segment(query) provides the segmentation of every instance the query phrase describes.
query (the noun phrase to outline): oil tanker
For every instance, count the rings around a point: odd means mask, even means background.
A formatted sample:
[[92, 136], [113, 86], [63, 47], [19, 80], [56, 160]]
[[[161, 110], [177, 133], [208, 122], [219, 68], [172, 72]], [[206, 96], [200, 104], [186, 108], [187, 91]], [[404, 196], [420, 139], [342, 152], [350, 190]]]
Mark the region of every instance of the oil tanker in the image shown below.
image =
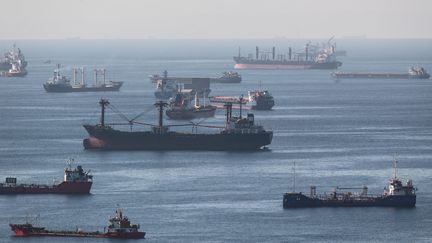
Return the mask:
[[341, 62], [336, 60], [334, 45], [330, 47], [315, 53], [309, 53], [309, 44], [307, 44], [305, 48], [305, 53], [299, 53], [293, 54], [292, 47], [289, 48], [288, 55], [282, 54], [276, 55], [275, 48], [273, 46], [271, 51], [260, 51], [260, 49], [257, 45], [255, 53], [255, 59], [251, 53], [246, 57], [240, 55], [240, 50], [238, 56], [233, 57], [236, 64], [234, 66], [235, 69], [265, 69], [269, 70], [278, 69], [336, 69], [342, 65]]
[[138, 122], [131, 120], [124, 124], [128, 126], [135, 124], [147, 125], [153, 128], [149, 131], [130, 131], [118, 130], [105, 123], [105, 107], [110, 105], [109, 100], [101, 99], [99, 103], [101, 106], [101, 115], [100, 124], [92, 125], [86, 124], [84, 127], [90, 136], [82, 141], [85, 149], [116, 150], [225, 150], [257, 150], [271, 143], [273, 135], [273, 131], [266, 131], [263, 126], [257, 125], [255, 123], [253, 114], [247, 114], [247, 117], [243, 117], [241, 110], [238, 117], [232, 116], [232, 103], [226, 104], [226, 122], [225, 126], [209, 126], [197, 124], [180, 124], [171, 126], [191, 126], [195, 131], [197, 126], [221, 129], [220, 133], [200, 133], [196, 132], [188, 133], [169, 131], [169, 126], [163, 126], [163, 111], [167, 103], [160, 101], [155, 104], [159, 111], [159, 125], [154, 125]]
[[[368, 188], [365, 186], [361, 188], [348, 188], [338, 187], [329, 194], [316, 195], [316, 186], [311, 186], [310, 191], [310, 195], [306, 195], [301, 192], [288, 192], [283, 195], [283, 205], [284, 209], [314, 207], [370, 207], [374, 206], [385, 207], [415, 207], [416, 201], [416, 195], [415, 193], [416, 189], [413, 185], [412, 180], [408, 180], [405, 184], [396, 176], [397, 167], [396, 166], [397, 162], [395, 160], [394, 174], [393, 178], [390, 179], [388, 185], [385, 189], [384, 193], [380, 195], [374, 195], [368, 194]], [[340, 191], [348, 189], [362, 189], [361, 193], [345, 192]]]
[[143, 239], [145, 236], [145, 232], [139, 232], [140, 225], [132, 225], [127, 217], [123, 215], [122, 209], [117, 209], [115, 215], [109, 219], [110, 224], [105, 228], [103, 232], [97, 231], [92, 232], [88, 232], [80, 230], [72, 231], [59, 231], [49, 230], [44, 227], [36, 227], [29, 223], [21, 224], [9, 224], [10, 228], [14, 233], [16, 237], [31, 237], [35, 236], [40, 237], [68, 237], [91, 238], [102, 238], [125, 239]]
[[430, 74], [426, 72], [426, 70], [422, 67], [410, 67], [408, 71], [408, 73], [360, 73], [338, 72], [334, 72], [330, 75], [336, 79], [351, 79], [355, 78], [360, 79], [428, 79], [430, 78]]
[[35, 184], [17, 184], [17, 179], [14, 177], [7, 177], [5, 183], [0, 183], [0, 195], [3, 194], [50, 194], [48, 193], [57, 194], [89, 194], [92, 185], [93, 177], [89, 172], [85, 172], [79, 164], [75, 169], [72, 169], [71, 164], [72, 161], [70, 159], [68, 167], [64, 171], [64, 180], [59, 183], [51, 185]]

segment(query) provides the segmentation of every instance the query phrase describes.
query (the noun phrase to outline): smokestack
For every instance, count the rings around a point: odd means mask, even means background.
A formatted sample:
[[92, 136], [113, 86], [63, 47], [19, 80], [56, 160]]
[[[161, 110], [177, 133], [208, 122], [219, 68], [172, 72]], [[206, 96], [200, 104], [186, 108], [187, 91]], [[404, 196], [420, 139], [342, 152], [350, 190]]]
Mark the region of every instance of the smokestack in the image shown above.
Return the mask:
[[289, 54], [288, 52], [289, 56], [289, 60], [293, 59], [292, 58], [292, 49], [293, 48], [289, 47]]
[[256, 47], [256, 59], [260, 58], [259, 57], [259, 49], [257, 45]]
[[275, 47], [273, 47], [272, 50], [272, 57], [274, 61], [275, 58]]

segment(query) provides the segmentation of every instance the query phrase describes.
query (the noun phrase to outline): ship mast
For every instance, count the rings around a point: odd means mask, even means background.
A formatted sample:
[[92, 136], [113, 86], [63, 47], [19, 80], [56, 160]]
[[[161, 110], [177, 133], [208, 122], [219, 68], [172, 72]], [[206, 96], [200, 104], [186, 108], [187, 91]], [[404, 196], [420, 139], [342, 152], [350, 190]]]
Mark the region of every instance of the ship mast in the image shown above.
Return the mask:
[[105, 106], [109, 105], [110, 104], [108, 100], [106, 99], [101, 98], [101, 101], [100, 99], [99, 103], [101, 106], [101, 115], [100, 124], [102, 127], [106, 124], [104, 124], [105, 118]]
[[239, 105], [240, 111], [239, 118], [242, 119], [242, 105], [244, 98], [243, 100], [243, 96], [242, 94], [239, 98]]
[[295, 168], [295, 161], [293, 164], [293, 192], [295, 192], [296, 179]]
[[223, 106], [226, 107], [226, 124], [228, 124], [232, 115], [232, 103], [230, 102], [228, 102]]
[[162, 132], [163, 130], [163, 116], [164, 106], [165, 108], [168, 104], [167, 103], [163, 101], [159, 101], [154, 104], [157, 108], [158, 106], [159, 116], [159, 122], [158, 127], [159, 125], [159, 131]]

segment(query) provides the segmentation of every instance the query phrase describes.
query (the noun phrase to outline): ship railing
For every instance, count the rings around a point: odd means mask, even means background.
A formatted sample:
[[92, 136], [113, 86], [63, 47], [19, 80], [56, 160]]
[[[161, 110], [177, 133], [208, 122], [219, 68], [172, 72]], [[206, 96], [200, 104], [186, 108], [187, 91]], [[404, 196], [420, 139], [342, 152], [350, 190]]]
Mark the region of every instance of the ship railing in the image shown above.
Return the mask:
[[384, 195], [380, 194], [366, 194], [368, 195], [354, 194], [349, 195], [347, 194], [337, 194], [337, 196], [335, 198], [333, 195], [329, 194], [325, 194], [323, 195], [318, 195], [311, 197], [314, 198], [324, 200], [334, 199], [341, 200], [348, 200], [353, 201], [351, 200], [359, 201], [363, 201], [375, 199]]

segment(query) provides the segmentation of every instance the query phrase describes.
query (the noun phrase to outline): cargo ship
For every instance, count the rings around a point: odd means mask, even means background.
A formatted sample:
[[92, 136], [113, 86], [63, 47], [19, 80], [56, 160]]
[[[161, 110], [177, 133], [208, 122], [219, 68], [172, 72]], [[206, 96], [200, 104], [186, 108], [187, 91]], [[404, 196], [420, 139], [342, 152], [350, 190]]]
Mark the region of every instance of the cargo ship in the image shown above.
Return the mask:
[[11, 50], [5, 53], [3, 58], [1, 59], [0, 60], [0, 71], [6, 71], [12, 69], [12, 64], [15, 63], [19, 63], [20, 67], [24, 69], [27, 67], [27, 61], [25, 61], [25, 58], [20, 49], [21, 48], [17, 48], [15, 44], [14, 44]]
[[84, 231], [78, 229], [74, 231], [59, 231], [49, 230], [44, 227], [36, 227], [29, 223], [21, 224], [9, 224], [10, 228], [14, 233], [16, 237], [35, 237], [33, 236], [42, 237], [69, 237], [92, 238], [102, 238], [125, 239], [143, 239], [145, 236], [145, 232], [139, 231], [140, 225], [132, 225], [130, 221], [127, 217], [123, 215], [123, 211], [121, 209], [117, 209], [115, 215], [109, 219], [109, 223], [108, 227], [105, 227], [103, 232], [97, 231], [90, 232]]
[[336, 55], [334, 55], [335, 50], [333, 46], [312, 54], [309, 51], [309, 44], [307, 44], [305, 48], [305, 53], [299, 53], [293, 54], [292, 48], [290, 47], [287, 55], [285, 54], [276, 54], [274, 46], [271, 51], [260, 51], [260, 49], [257, 45], [255, 53], [255, 59], [251, 53], [247, 57], [241, 56], [240, 51], [238, 55], [233, 57], [236, 64], [234, 66], [235, 69], [262, 69], [266, 70], [283, 69], [336, 69], [342, 65], [341, 62], [336, 60]]
[[195, 93], [194, 97], [194, 104], [192, 104], [191, 99], [191, 94], [179, 93], [169, 102], [169, 107], [166, 111], [166, 115], [171, 119], [180, 120], [188, 120], [200, 118], [205, 118], [214, 117], [217, 107], [206, 103], [206, 96], [203, 97], [203, 102], [201, 105], [197, 93]]
[[239, 97], [223, 96], [216, 96], [210, 97], [210, 101], [214, 103], [223, 103], [230, 102], [234, 104], [240, 104], [248, 106], [253, 110], [271, 110], [275, 103], [273, 96], [271, 95], [269, 91], [265, 90], [255, 90], [253, 91], [248, 91], [248, 98]]
[[426, 72], [426, 70], [422, 67], [410, 67], [408, 71], [408, 73], [358, 73], [338, 72], [334, 72], [330, 75], [334, 78], [339, 79], [349, 79], [353, 78], [362, 79], [428, 79], [430, 78], [430, 74]]
[[[254, 114], [247, 114], [247, 117], [243, 117], [241, 110], [238, 117], [232, 116], [232, 103], [226, 104], [226, 121], [225, 126], [211, 126], [195, 124], [181, 124], [181, 126], [191, 126], [196, 132], [188, 133], [169, 131], [170, 127], [180, 125], [163, 126], [163, 111], [167, 103], [160, 101], [155, 104], [159, 112], [159, 125], [153, 125], [136, 121], [133, 119], [124, 124], [117, 123], [113, 125], [123, 125], [130, 126], [134, 124], [151, 126], [153, 128], [149, 131], [127, 131], [114, 129], [111, 125], [105, 123], [105, 107], [110, 105], [109, 100], [101, 99], [99, 103], [101, 106], [101, 114], [100, 123], [95, 125], [86, 124], [84, 127], [90, 136], [82, 141], [85, 149], [114, 150], [220, 150], [224, 151], [229, 150], [258, 150], [271, 143], [273, 135], [273, 131], [267, 131], [260, 125], [255, 125]], [[203, 127], [220, 129], [220, 133], [197, 133], [196, 127]]]
[[72, 169], [71, 164], [72, 160], [71, 159], [64, 171], [64, 178], [62, 182], [51, 185], [35, 184], [17, 184], [17, 178], [13, 177], [7, 177], [5, 183], [0, 183], [0, 194], [89, 194], [90, 192], [93, 180], [93, 176], [83, 170], [82, 166], [78, 165], [75, 169]]
[[[413, 185], [412, 180], [408, 180], [405, 184], [396, 176], [397, 167], [396, 166], [397, 162], [395, 160], [394, 174], [393, 178], [390, 179], [388, 185], [385, 189], [384, 193], [379, 195], [374, 195], [368, 194], [368, 189], [366, 186], [359, 188], [348, 188], [338, 187], [328, 194], [322, 194], [320, 195], [316, 194], [316, 186], [311, 186], [310, 191], [310, 195], [303, 194], [302, 192], [288, 192], [283, 195], [283, 207], [286, 209], [295, 208], [318, 207], [397, 207], [415, 207], [416, 201], [416, 189]], [[346, 190], [347, 189], [361, 189], [361, 193], [345, 192], [340, 190]]]
[[[60, 65], [59, 63], [54, 71], [53, 76], [47, 82], [43, 84], [44, 89], [48, 92], [86, 92], [109, 91], [119, 91], [124, 82], [112, 81], [106, 81], [106, 69], [94, 69], [94, 83], [92, 86], [88, 86], [85, 82], [85, 72], [84, 68], [73, 68], [74, 79], [72, 83], [68, 77], [60, 75]], [[102, 80], [99, 80], [98, 75], [102, 75]], [[78, 80], [77, 76], [81, 76], [81, 80]]]

